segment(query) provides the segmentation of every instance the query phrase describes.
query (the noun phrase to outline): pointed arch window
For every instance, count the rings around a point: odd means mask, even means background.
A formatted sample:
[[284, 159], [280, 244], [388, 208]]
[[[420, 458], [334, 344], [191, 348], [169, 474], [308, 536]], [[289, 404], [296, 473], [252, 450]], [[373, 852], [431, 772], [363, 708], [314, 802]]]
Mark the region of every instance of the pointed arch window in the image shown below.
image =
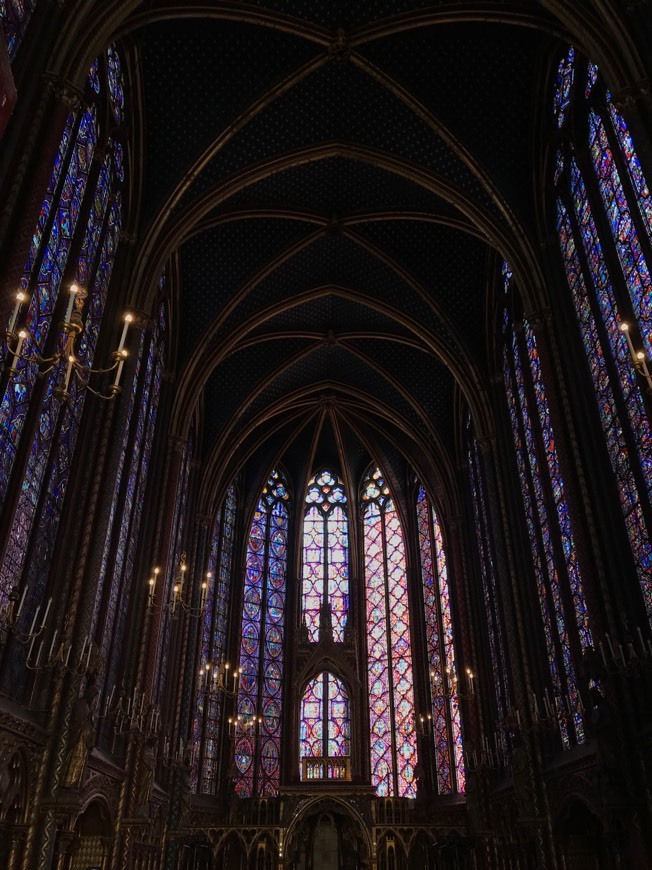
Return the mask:
[[[115, 691], [119, 669], [123, 663], [121, 659], [133, 584], [137, 544], [139, 539], [163, 373], [166, 343], [166, 323], [165, 302], [159, 305], [158, 317], [150, 335], [143, 331], [133, 380], [127, 422], [117, 467], [114, 478], [115, 482], [99, 572], [91, 632], [107, 664], [104, 679], [104, 693]], [[160, 282], [160, 290], [164, 290], [164, 277]]]
[[416, 505], [420, 560], [424, 600], [427, 646], [430, 681], [438, 794], [450, 794], [465, 791], [465, 774], [463, 758], [462, 734], [457, 685], [457, 671], [447, 566], [442, 531], [438, 517], [428, 498], [424, 487], [420, 486], [417, 494]]
[[237, 720], [231, 725], [235, 730], [235, 790], [240, 797], [276, 795], [280, 781], [280, 769], [285, 626], [289, 491], [286, 476], [277, 468], [271, 473], [256, 507], [250, 528], [247, 548], [241, 635], [240, 667], [241, 671], [237, 702]]
[[324, 606], [330, 607], [333, 630], [333, 640], [342, 643], [348, 615], [349, 598], [348, 531], [347, 501], [342, 482], [332, 470], [325, 470], [314, 476], [308, 484], [303, 526], [303, 570], [302, 613], [303, 623], [307, 627], [309, 642], [316, 642], [319, 638], [320, 612]]
[[348, 778], [350, 769], [346, 763], [350, 758], [350, 707], [348, 694], [342, 681], [332, 673], [324, 672], [313, 678], [306, 686], [300, 703], [300, 759], [302, 763], [301, 779], [325, 779]]
[[508, 312], [518, 303], [511, 286], [511, 272], [505, 263], [503, 273], [507, 301], [503, 326], [504, 349], [503, 354], [504, 380], [524, 503], [551, 679], [563, 745], [568, 746], [573, 742], [584, 742], [584, 731], [576, 669], [581, 651], [593, 645], [579, 564], [576, 557], [574, 536], [560, 468], [534, 332], [528, 322], [524, 320], [522, 330], [515, 330]]
[[[642, 604], [648, 621], [652, 622], [652, 441], [648, 409], [643, 392], [645, 384], [631, 352], [634, 343], [643, 348], [649, 361], [652, 355], [652, 245], [652, 198], [627, 124], [614, 105], [595, 64], [576, 62], [578, 84], [584, 82], [583, 98], [578, 89], [571, 93], [575, 120], [573, 131], [581, 130], [581, 139], [574, 135], [573, 152], [559, 151], [553, 183], [556, 191], [556, 223], [560, 249], [596, 401], [596, 410], [601, 424], [641, 593]], [[627, 335], [620, 329], [623, 322], [628, 325]]]
[[[488, 646], [494, 683], [497, 719], [502, 720], [506, 716], [511, 697], [503, 612], [499, 587], [495, 546], [488, 508], [487, 489], [477, 439], [473, 430], [470, 411], [466, 418], [467, 455], [474, 523], [476, 534]], [[498, 729], [495, 736], [502, 740], [502, 729]]]
[[414, 727], [414, 694], [405, 547], [400, 519], [385, 479], [379, 468], [369, 470], [363, 481], [361, 491], [364, 536], [369, 706], [371, 747], [371, 780], [379, 796], [415, 797], [416, 734]]
[[[68, 118], [27, 259], [21, 286], [30, 297], [25, 324], [28, 334], [24, 346], [30, 354], [46, 356], [63, 348], [63, 338], [49, 337], [50, 326], [61, 291], [64, 273], [72, 268], [68, 258], [75, 250], [74, 280], [82, 289], [74, 301], [84, 326], [77, 349], [77, 362], [92, 367], [122, 224], [122, 189], [125, 176], [122, 147], [114, 138], [109, 138], [97, 120], [107, 96], [105, 59], [94, 63], [100, 87], [96, 91], [88, 81], [89, 108]], [[27, 591], [22, 612], [23, 619], [30, 619], [43, 596], [56, 540], [87, 391], [76, 377], [69, 386], [70, 400], [61, 404], [56, 394], [62, 375], [58, 366], [51, 370], [43, 388], [37, 391], [38, 407], [32, 400], [38, 367], [34, 362], [20, 361], [16, 378], [9, 382], [0, 405], [0, 495], [13, 515], [0, 573], [0, 595], [6, 595], [11, 585], [21, 581]], [[28, 414], [37, 416], [24, 468], [13, 467]], [[93, 160], [98, 143], [104, 145], [102, 163]], [[8, 506], [7, 493], [16, 492], [16, 501]], [[11, 474], [16, 485], [10, 489]]]
[[[229, 488], [222, 505], [217, 513], [213, 527], [208, 569], [210, 576], [200, 640], [199, 673], [205, 672], [207, 667], [219, 668], [225, 660], [230, 597], [237, 500], [237, 490], [234, 482]], [[223, 716], [224, 696], [220, 693], [205, 693], [201, 685], [197, 692], [197, 702], [193, 728], [193, 742], [199, 749], [195, 788], [197, 793], [214, 794], [216, 790], [220, 744], [220, 729]]]

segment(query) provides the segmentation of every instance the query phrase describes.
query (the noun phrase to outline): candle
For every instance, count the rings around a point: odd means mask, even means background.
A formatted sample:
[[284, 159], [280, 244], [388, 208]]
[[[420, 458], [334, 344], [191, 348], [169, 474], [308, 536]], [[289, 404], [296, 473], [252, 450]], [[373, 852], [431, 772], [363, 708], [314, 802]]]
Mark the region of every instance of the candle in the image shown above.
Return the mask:
[[65, 316], [65, 322], [69, 323], [71, 318], [75, 297], [78, 291], [78, 288], [76, 284], [72, 284], [70, 288], [68, 304]]
[[629, 331], [629, 325], [623, 321], [620, 326], [620, 330], [625, 336], [627, 342], [628, 348], [632, 360], [636, 365], [636, 356], [635, 352]]
[[20, 290], [16, 295], [16, 301], [14, 309], [9, 323], [8, 330], [9, 333], [12, 333], [22, 304], [25, 298], [25, 294]]
[[58, 632], [58, 629], [55, 629], [52, 639], [51, 646], [49, 651], [48, 658], [51, 659], [52, 657], [53, 652]]
[[118, 349], [118, 353], [121, 353], [124, 347], [125, 342], [129, 325], [133, 319], [132, 315], [128, 313], [125, 316], [125, 323], [121, 337]]
[[619, 649], [623, 666], [624, 667], [626, 667], [626, 664], [624, 652], [622, 644], [619, 644]]
[[535, 693], [533, 690], [532, 695], [532, 701], [533, 711], [536, 717], [538, 717], [539, 713], [537, 698]]
[[118, 364], [115, 377], [113, 386], [115, 387], [119, 386], [119, 383], [124, 365], [125, 360], [128, 354], [127, 350], [120, 350], [119, 353], [121, 358]]
[[38, 668], [38, 664], [40, 659], [41, 653], [42, 650], [44, 645], [44, 641], [42, 640], [39, 645], [34, 666], [36, 668]]
[[26, 660], [26, 662], [29, 662], [31, 657], [32, 652], [36, 637], [35, 633], [32, 637]]
[[22, 348], [24, 342], [27, 337], [27, 333], [25, 330], [21, 330], [18, 335], [18, 339], [14, 353], [11, 369], [16, 370]]
[[71, 376], [73, 365], [75, 359], [73, 355], [69, 355], [68, 359], [68, 363], [64, 382], [63, 391], [65, 393], [67, 392]]
[[113, 698], [116, 685], [114, 682], [108, 701], [107, 705], [107, 709], [110, 708]]
[[67, 651], [64, 666], [67, 667], [68, 665], [71, 652], [72, 648], [72, 644], [68, 643]]
[[[22, 610], [28, 588], [28, 584], [26, 583], [20, 600], [16, 615], [16, 621], [19, 618]], [[640, 628], [639, 631], [640, 634]]]
[[[640, 645], [643, 656], [645, 656], [646, 652], [646, 650], [642, 634], [640, 627], [637, 627], [637, 636], [639, 640]], [[18, 613], [20, 613], [20, 606], [19, 609]]]
[[31, 626], [30, 625], [29, 635], [33, 635], [35, 625], [37, 620], [40, 609], [40, 605], [38, 605], [34, 614], [33, 620]]
[[613, 645], [609, 634], [608, 633], [605, 635], [610, 651], [611, 655], [611, 659], [615, 661], [615, 655]]

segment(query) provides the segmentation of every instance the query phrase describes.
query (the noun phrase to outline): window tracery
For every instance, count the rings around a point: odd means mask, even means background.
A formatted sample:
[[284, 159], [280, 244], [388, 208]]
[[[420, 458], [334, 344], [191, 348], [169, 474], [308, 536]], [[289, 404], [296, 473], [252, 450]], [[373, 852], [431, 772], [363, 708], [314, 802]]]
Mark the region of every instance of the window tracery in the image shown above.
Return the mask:
[[332, 614], [333, 638], [336, 642], [343, 642], [348, 613], [349, 587], [347, 501], [343, 485], [337, 476], [331, 470], [324, 470], [312, 478], [308, 485], [303, 528], [303, 565], [302, 620], [308, 631], [308, 640], [315, 643], [319, 638], [320, 613], [323, 606], [328, 605]]
[[280, 780], [281, 733], [282, 720], [281, 707], [284, 667], [285, 622], [289, 491], [285, 476], [279, 469], [274, 469], [264, 487], [250, 526], [247, 550], [241, 630], [240, 675], [237, 703], [237, 720], [235, 724], [235, 791], [241, 797], [276, 795]]
[[387, 483], [380, 470], [376, 467], [368, 472], [362, 484], [361, 497], [363, 508], [369, 697], [372, 783], [379, 796], [416, 797], [414, 770], [416, 763], [416, 735], [414, 727], [414, 696], [405, 548], [400, 520]]
[[618, 496], [647, 619], [652, 621], [652, 441], [642, 382], [621, 324], [627, 322], [628, 332], [650, 358], [652, 351], [652, 280], [650, 276], [652, 220], [652, 199], [628, 126], [612, 102], [595, 64], [582, 65], [577, 61], [577, 76], [585, 79], [584, 100], [574, 93], [575, 127], [584, 138], [573, 135], [573, 152], [559, 149], [557, 161], [563, 169], [554, 176], [557, 233], [576, 320], [586, 356], [598, 412]]

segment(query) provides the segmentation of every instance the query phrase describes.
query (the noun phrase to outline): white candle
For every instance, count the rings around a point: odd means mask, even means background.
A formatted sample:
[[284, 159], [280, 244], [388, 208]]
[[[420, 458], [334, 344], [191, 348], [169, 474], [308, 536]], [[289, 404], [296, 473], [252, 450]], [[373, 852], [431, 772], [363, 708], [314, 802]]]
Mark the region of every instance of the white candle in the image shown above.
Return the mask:
[[14, 353], [13, 359], [11, 367], [12, 369], [16, 370], [22, 348], [24, 342], [27, 337], [27, 333], [25, 330], [21, 330], [18, 335], [18, 339]]
[[86, 664], [86, 670], [88, 671], [90, 663], [90, 660], [92, 648], [92, 644], [89, 639], [88, 648], [88, 650]]
[[45, 613], [42, 622], [41, 627], [44, 627], [47, 621], [49, 611], [51, 606], [52, 600], [51, 596], [48, 601]]
[[121, 350], [119, 351], [121, 358], [118, 364], [115, 377], [113, 386], [115, 387], [119, 386], [119, 384], [123, 369], [126, 358], [128, 354], [126, 350]]
[[131, 314], [125, 314], [125, 323], [121, 337], [118, 349], [118, 353], [122, 352], [124, 347], [129, 325], [132, 322], [133, 318]]
[[73, 365], [75, 359], [73, 355], [68, 356], [68, 363], [65, 378], [63, 389], [64, 393], [67, 392], [71, 376]]
[[606, 656], [604, 650], [603, 643], [599, 641], [599, 646], [603, 663], [606, 668], [607, 665]]
[[29, 662], [31, 657], [32, 652], [36, 637], [35, 633], [32, 637], [31, 643], [29, 649], [27, 656], [26, 662]]
[[49, 651], [48, 658], [51, 659], [52, 657], [58, 631], [58, 629], [55, 629], [52, 639], [51, 646]]
[[[22, 610], [28, 588], [28, 584], [25, 584], [16, 615], [16, 621], [19, 618]], [[640, 628], [639, 631], [640, 634]]]
[[[645, 646], [642, 634], [640, 627], [637, 627], [637, 634], [639, 641], [642, 653], [645, 657], [646, 651]], [[20, 607], [18, 612], [19, 614], [20, 612]]]
[[38, 616], [40, 609], [40, 605], [38, 605], [34, 614], [33, 620], [31, 626], [30, 625], [29, 635], [32, 635]]
[[44, 645], [44, 641], [42, 640], [39, 645], [34, 666], [36, 668], [38, 668], [38, 664], [40, 659], [41, 653], [42, 650]]
[[20, 290], [16, 295], [16, 301], [14, 309], [9, 323], [8, 332], [12, 333], [22, 304], [25, 298], [25, 294]]
[[67, 652], [66, 654], [65, 665], [67, 668], [69, 661], [72, 648], [72, 644], [68, 643]]
[[610, 651], [612, 660], [616, 661], [615, 660], [615, 655], [613, 645], [609, 634], [606, 634], [606, 639], [609, 646]]
[[68, 323], [70, 322], [72, 312], [75, 299], [78, 289], [76, 284], [72, 284], [70, 288], [68, 304], [65, 316], [65, 322]]
[[629, 331], [629, 325], [626, 323], [621, 323], [620, 328], [621, 331], [625, 336], [627, 343], [629, 352], [632, 360], [635, 365], [637, 363], [635, 351], [633, 345]]
[[624, 652], [622, 644], [619, 644], [619, 649], [623, 666], [625, 668], [626, 664]]

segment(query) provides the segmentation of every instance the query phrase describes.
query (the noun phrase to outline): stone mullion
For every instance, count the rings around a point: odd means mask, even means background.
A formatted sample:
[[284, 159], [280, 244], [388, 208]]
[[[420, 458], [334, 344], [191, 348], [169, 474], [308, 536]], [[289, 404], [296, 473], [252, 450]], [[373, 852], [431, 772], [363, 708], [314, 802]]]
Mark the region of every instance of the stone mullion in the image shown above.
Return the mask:
[[[197, 707], [197, 697], [200, 690], [200, 669], [202, 662], [202, 623], [204, 615], [200, 613], [197, 626], [188, 648], [192, 671], [190, 679], [190, 722], [198, 714]], [[203, 515], [197, 515], [195, 521], [198, 526], [199, 542], [197, 550], [198, 565], [207, 565], [209, 561], [212, 543], [211, 537], [213, 528], [210, 517]], [[201, 794], [203, 760], [204, 762], [209, 703], [206, 696], [204, 703], [202, 715], [200, 739], [197, 755], [197, 794]], [[212, 580], [213, 584], [212, 611], [210, 617], [210, 629], [209, 644], [207, 652], [207, 661], [215, 665], [214, 639], [216, 612], [216, 597], [219, 569], [221, 545]], [[200, 572], [200, 582], [204, 573]], [[222, 537], [223, 531], [222, 524], [220, 528]], [[194, 738], [193, 730], [190, 735]]]
[[[408, 574], [408, 600], [410, 616], [410, 627], [414, 698], [415, 702], [415, 721], [418, 710], [425, 716], [432, 713], [432, 699], [430, 690], [430, 669], [420, 545], [418, 521], [416, 506], [417, 490], [409, 495], [408, 505], [413, 509], [408, 510], [404, 538], [408, 566], [415, 566]], [[418, 761], [426, 773], [425, 785], [427, 794], [436, 793], [436, 766], [432, 735], [425, 734], [418, 736]], [[419, 663], [425, 663], [425, 668], [415, 666]], [[432, 550], [434, 554], [434, 541], [431, 534]]]
[[[473, 621], [470, 605], [469, 587], [460, 537], [460, 518], [454, 517], [447, 524], [447, 544], [449, 593], [455, 604], [454, 623], [457, 630], [454, 635], [456, 651], [459, 663], [458, 671], [465, 674], [468, 667], [477, 679], [478, 670], [475, 664], [477, 660], [477, 652], [474, 642], [474, 636], [471, 630]], [[480, 706], [473, 697], [463, 701], [464, 724], [468, 726], [469, 736], [476, 745], [481, 745], [482, 729], [482, 715]]]
[[[194, 663], [199, 625], [202, 615], [200, 611], [199, 619], [194, 619], [191, 614], [185, 614], [182, 637], [180, 648], [181, 656], [176, 677], [178, 687], [172, 745], [176, 744], [177, 735], [183, 738], [187, 735], [189, 722], [192, 718], [193, 704]], [[190, 603], [193, 608], [198, 608], [201, 596], [201, 585], [208, 532], [208, 521], [204, 518], [193, 523], [191, 547], [187, 563], [193, 565], [195, 578], [192, 584]], [[181, 799], [184, 782], [180, 780], [180, 770], [175, 770], [173, 785], [168, 811], [168, 825], [171, 830], [177, 830], [181, 820]], [[177, 863], [178, 843], [174, 838], [169, 838], [166, 845], [164, 867], [168, 870], [174, 870]], [[183, 768], [187, 754], [185, 750], [182, 754]], [[188, 662], [192, 665], [190, 671], [185, 670]], [[188, 774], [190, 770], [184, 770], [184, 774]], [[187, 504], [188, 512], [191, 505]]]
[[[182, 468], [183, 447], [186, 443], [183, 439], [173, 436], [169, 436], [166, 463], [168, 474], [165, 489], [166, 494], [161, 507], [161, 515], [163, 519], [163, 525], [158, 543], [158, 552], [164, 557], [169, 552], [170, 542], [174, 524], [177, 490], [180, 483], [180, 475]], [[164, 598], [165, 588], [165, 575], [168, 569], [174, 570], [173, 566], [164, 565], [161, 572], [162, 578], [155, 591], [154, 601], [155, 611], [152, 617], [143, 677], [143, 689], [151, 696], [155, 677], [156, 655], [159, 634], [162, 629], [161, 625], [163, 614], [161, 608], [167, 604]]]

